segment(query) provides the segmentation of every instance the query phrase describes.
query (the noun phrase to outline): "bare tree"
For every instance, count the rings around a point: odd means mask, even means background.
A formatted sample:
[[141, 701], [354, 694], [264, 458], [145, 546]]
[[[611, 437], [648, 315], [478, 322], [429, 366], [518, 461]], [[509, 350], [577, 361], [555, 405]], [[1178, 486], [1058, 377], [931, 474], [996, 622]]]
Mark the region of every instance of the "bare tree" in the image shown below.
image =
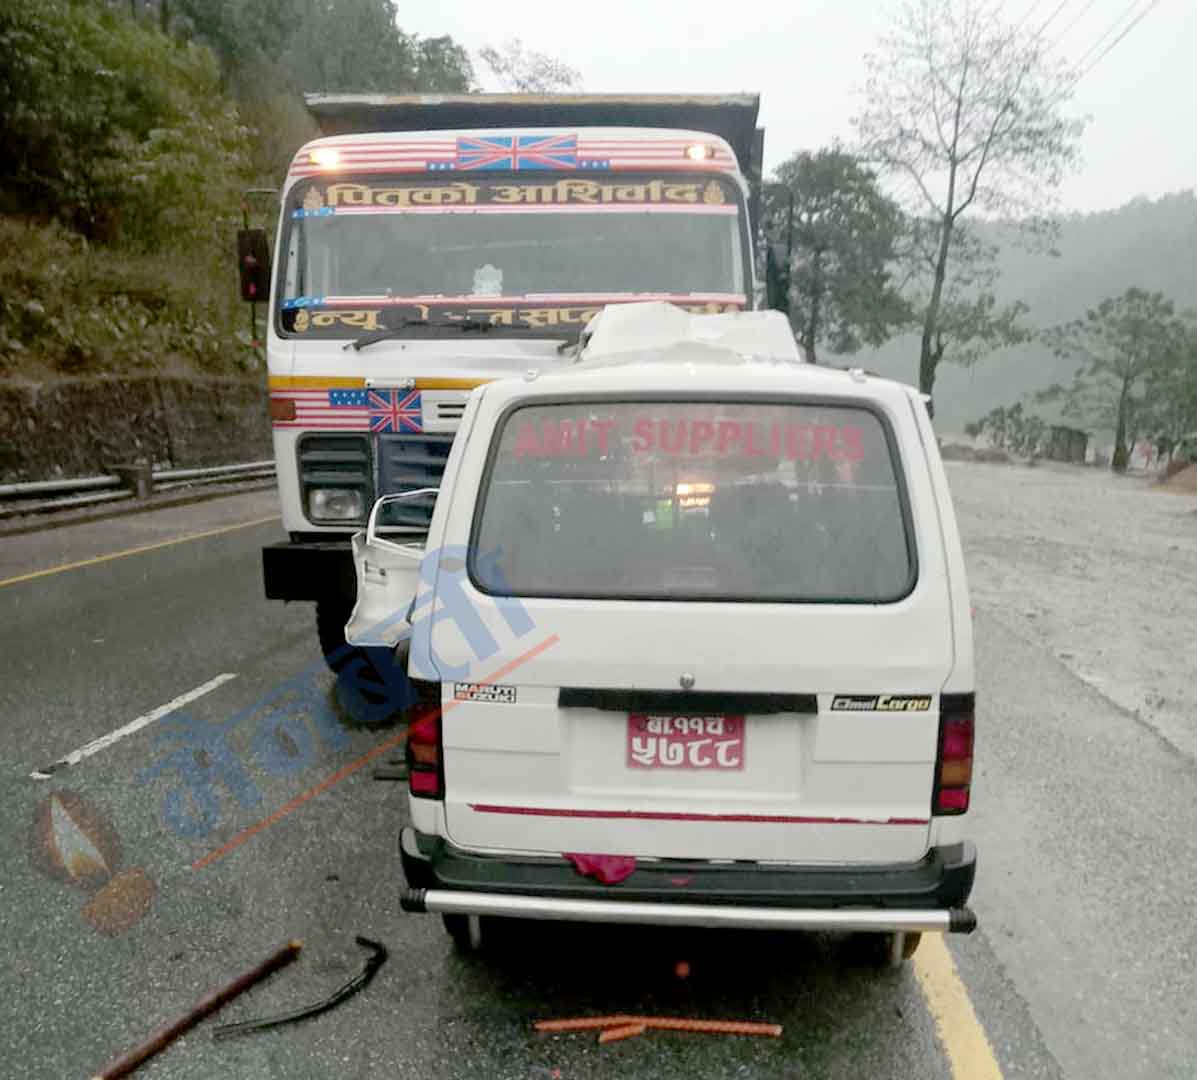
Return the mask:
[[509, 92], [540, 93], [580, 89], [583, 82], [580, 72], [552, 56], [525, 48], [520, 38], [512, 38], [499, 47], [488, 46], [479, 50], [478, 57], [489, 70], [502, 89]]
[[864, 159], [911, 182], [919, 214], [930, 230], [931, 268], [923, 309], [919, 381], [921, 391], [931, 393], [942, 351], [937, 348], [958, 223], [969, 210], [1019, 220], [1030, 231], [1043, 226], [1042, 214], [1052, 206], [1051, 192], [1075, 158], [1083, 121], [1062, 114], [1075, 77], [1063, 64], [1052, 61], [1038, 35], [1003, 23], [994, 0], [906, 0], [877, 53], [867, 56], [866, 108], [855, 120]]

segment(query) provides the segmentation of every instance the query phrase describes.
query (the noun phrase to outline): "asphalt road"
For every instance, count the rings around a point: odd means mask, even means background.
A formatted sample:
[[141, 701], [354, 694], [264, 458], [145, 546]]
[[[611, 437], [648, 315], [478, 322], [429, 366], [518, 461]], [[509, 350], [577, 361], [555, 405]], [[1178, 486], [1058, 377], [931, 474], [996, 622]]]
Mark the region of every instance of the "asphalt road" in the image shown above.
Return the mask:
[[[335, 1012], [292, 1028], [215, 1044], [205, 1023], [142, 1069], [145, 1077], [703, 1077], [906, 1078], [1192, 1077], [1197, 1070], [1197, 1014], [1192, 967], [1197, 948], [1191, 905], [1197, 862], [1197, 765], [1075, 674], [994, 600], [977, 612], [980, 721], [975, 827], [982, 865], [974, 900], [983, 927], [971, 937], [925, 942], [914, 963], [895, 973], [869, 969], [844, 941], [796, 936], [516, 926], [485, 959], [456, 955], [436, 918], [399, 913], [396, 835], [406, 816], [402, 785], [372, 780], [374, 761], [349, 769], [397, 732], [353, 719], [320, 664], [310, 605], [275, 605], [260, 598], [259, 547], [279, 535], [272, 496], [256, 494], [0, 540], [1, 865], [0, 1076], [83, 1078], [207, 992], [293, 937], [305, 942], [299, 962], [224, 1009], [222, 1021], [268, 1014], [325, 996], [361, 966], [355, 933], [386, 942], [392, 957], [369, 988]], [[600, 1048], [589, 1035], [534, 1035], [533, 1019], [618, 1011], [771, 1020], [785, 1025], [780, 1040], [657, 1034]], [[58, 829], [78, 825], [76, 879], [54, 871], [43, 854], [47, 814]], [[201, 689], [206, 691], [42, 781], [30, 774]], [[982, 485], [987, 471], [977, 466], [961, 477]], [[689, 979], [675, 976], [677, 960], [691, 963]]]

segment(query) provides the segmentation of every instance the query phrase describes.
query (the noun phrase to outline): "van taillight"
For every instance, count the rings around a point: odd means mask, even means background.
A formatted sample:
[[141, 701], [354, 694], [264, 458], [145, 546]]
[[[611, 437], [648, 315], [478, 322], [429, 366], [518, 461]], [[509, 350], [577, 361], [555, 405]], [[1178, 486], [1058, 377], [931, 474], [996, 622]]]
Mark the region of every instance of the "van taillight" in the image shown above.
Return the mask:
[[968, 811], [972, 775], [975, 717], [975, 694], [941, 694], [939, 740], [932, 812], [938, 815], [962, 814]]
[[405, 756], [409, 775], [409, 791], [412, 796], [442, 800], [444, 791], [442, 753], [440, 684], [418, 683], [413, 680], [413, 684], [420, 696], [420, 700], [409, 708]]

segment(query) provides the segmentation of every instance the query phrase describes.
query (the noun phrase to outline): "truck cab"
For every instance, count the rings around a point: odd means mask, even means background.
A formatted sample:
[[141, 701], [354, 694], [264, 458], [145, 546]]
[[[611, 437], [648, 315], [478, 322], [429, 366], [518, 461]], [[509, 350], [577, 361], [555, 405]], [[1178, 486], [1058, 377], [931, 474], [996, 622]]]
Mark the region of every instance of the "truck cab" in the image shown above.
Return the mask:
[[[500, 916], [692, 925], [854, 930], [881, 935], [891, 958], [908, 957], [923, 930], [968, 931], [976, 922], [967, 905], [977, 859], [968, 834], [975, 698], [970, 612], [962, 555], [943, 467], [924, 403], [908, 385], [801, 363], [784, 316], [771, 312], [700, 316], [651, 303], [603, 311], [577, 363], [480, 386], [472, 394], [445, 471], [424, 552], [365, 536], [361, 561], [414, 567], [388, 624], [410, 639], [409, 674], [418, 695], [407, 734], [411, 822], [401, 835], [406, 910], [440, 912], [461, 941], [471, 920]], [[359, 616], [386, 614], [366, 579]]]
[[[752, 309], [756, 304], [752, 214], [760, 149], [755, 97], [700, 97], [473, 95], [458, 97], [314, 96], [307, 101], [326, 134], [297, 151], [282, 192], [266, 341], [271, 421], [286, 540], [263, 550], [265, 590], [268, 598], [315, 601], [322, 649], [335, 668], [347, 655], [342, 630], [357, 595], [349, 541], [379, 495], [424, 491], [438, 484], [472, 388], [513, 373], [557, 366], [603, 306], [659, 299], [700, 314]], [[415, 542], [428, 528], [434, 498], [428, 494], [388, 504], [377, 525], [382, 532]]]

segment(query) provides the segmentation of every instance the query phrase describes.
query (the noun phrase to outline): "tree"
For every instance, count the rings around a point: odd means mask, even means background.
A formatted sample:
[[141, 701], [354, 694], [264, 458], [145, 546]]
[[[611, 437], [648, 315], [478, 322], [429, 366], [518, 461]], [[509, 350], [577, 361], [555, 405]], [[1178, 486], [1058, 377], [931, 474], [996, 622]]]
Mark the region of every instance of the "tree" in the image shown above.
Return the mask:
[[1173, 345], [1163, 362], [1148, 373], [1145, 379], [1143, 429], [1162, 454], [1169, 454], [1183, 435], [1197, 433], [1197, 328], [1189, 317], [1177, 330]]
[[0, 9], [0, 46], [9, 62], [7, 79], [0, 81], [0, 137], [12, 162], [5, 180], [7, 209], [27, 212], [34, 207], [93, 239], [145, 250], [204, 241], [218, 229], [219, 216], [230, 212], [245, 181], [246, 135], [234, 103], [220, 92], [218, 68], [210, 52], [199, 45], [176, 47], [150, 23], [131, 19], [126, 11], [74, 0], [43, 0], [37, 5], [9, 5]]
[[215, 3], [211, 0], [169, 0], [178, 13], [172, 24], [204, 41], [217, 54], [228, 77], [242, 96], [260, 95], [263, 81], [283, 84], [293, 92], [467, 92], [474, 76], [467, 52], [449, 37], [423, 39], [400, 30], [395, 0], [274, 0], [249, 4]]
[[965, 213], [975, 210], [1017, 219], [1032, 233], [1043, 226], [1039, 214], [1074, 157], [1083, 122], [1062, 115], [1075, 76], [1049, 58], [1047, 46], [1035, 35], [1003, 23], [994, 0], [907, 0], [879, 51], [867, 57], [866, 105], [855, 121], [864, 160], [911, 183], [928, 233], [932, 258], [929, 285], [922, 303], [919, 385], [923, 393], [931, 393], [940, 359], [935, 348], [943, 319], [945, 292], [952, 276], [955, 234]]
[[1008, 407], [999, 406], [978, 420], [965, 425], [963, 432], [971, 438], [987, 435], [994, 447], [1023, 456], [1034, 457], [1039, 453], [1049, 427], [1042, 418], [1033, 414], [1025, 413], [1022, 401]]
[[520, 38], [511, 38], [500, 47], [487, 46], [479, 50], [478, 56], [502, 89], [508, 92], [541, 93], [581, 89], [582, 79], [580, 72], [552, 56], [525, 48]]
[[1173, 303], [1161, 293], [1131, 287], [1118, 297], [1105, 299], [1084, 317], [1046, 331], [1045, 340], [1059, 356], [1080, 360], [1071, 386], [1055, 386], [1037, 395], [1040, 401], [1062, 401], [1065, 414], [1115, 429], [1115, 446], [1111, 465], [1117, 471], [1125, 470], [1137, 430], [1149, 417], [1151, 407], [1160, 403], [1140, 392], [1146, 387], [1157, 394], [1170, 386], [1169, 374], [1179, 366], [1192, 332], [1176, 314]]
[[[999, 308], [994, 291], [998, 276], [998, 247], [985, 240], [967, 223], [958, 223], [953, 229], [950, 254], [953, 272], [943, 289], [935, 328], [930, 344], [930, 361], [934, 371], [947, 356], [960, 365], [968, 368], [998, 348], [1030, 342], [1036, 336], [1024, 320], [1029, 310], [1024, 302], [1018, 300]], [[907, 221], [902, 260], [906, 267], [905, 288], [912, 311], [925, 312], [939, 257], [939, 223], [922, 218], [912, 218]]]
[[784, 240], [792, 252], [790, 259], [790, 316], [799, 342], [808, 360], [817, 363], [817, 349], [824, 344], [837, 354], [855, 353], [865, 344], [882, 345], [895, 327], [908, 319], [909, 311], [890, 276], [898, 239], [903, 230], [900, 207], [880, 191], [874, 174], [845, 150], [836, 147], [815, 152], [798, 152], [778, 168], [775, 182], [766, 190], [766, 214], [773, 240]]

